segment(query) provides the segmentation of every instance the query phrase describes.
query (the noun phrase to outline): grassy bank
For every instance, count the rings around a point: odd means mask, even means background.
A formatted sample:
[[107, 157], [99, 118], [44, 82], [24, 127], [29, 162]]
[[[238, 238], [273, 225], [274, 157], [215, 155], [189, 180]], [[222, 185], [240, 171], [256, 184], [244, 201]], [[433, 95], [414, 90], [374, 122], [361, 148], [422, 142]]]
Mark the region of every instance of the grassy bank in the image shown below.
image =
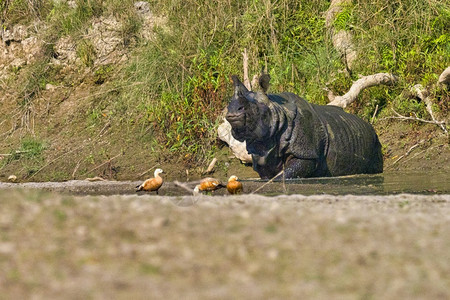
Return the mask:
[[[249, 74], [254, 75], [265, 69], [271, 76], [271, 92], [288, 91], [295, 92], [312, 102], [323, 104], [328, 103], [325, 86], [337, 94], [344, 94], [359, 76], [382, 72], [393, 72], [401, 79], [395, 86], [366, 89], [348, 110], [376, 123], [377, 119], [392, 115], [391, 107], [401, 114], [429, 119], [424, 103], [409, 91], [411, 86], [419, 83], [428, 88], [433, 99], [435, 113], [441, 119], [448, 119], [449, 91], [435, 84], [439, 75], [450, 63], [450, 6], [440, 1], [411, 0], [405, 1], [377, 1], [370, 4], [356, 0], [339, 11], [333, 22], [333, 28], [346, 30], [352, 34], [358, 57], [350, 70], [339, 52], [333, 47], [330, 31], [326, 26], [325, 13], [331, 4], [327, 1], [262, 1], [258, 0], [205, 2], [156, 0], [149, 2], [151, 21], [134, 7], [134, 2], [113, 0], [37, 1], [10, 0], [2, 2], [2, 27], [6, 30], [22, 23], [27, 29], [27, 36], [36, 36], [43, 41], [33, 61], [18, 67], [9, 67], [7, 76], [2, 78], [1, 133], [4, 140], [1, 146], [2, 152], [10, 154], [0, 162], [3, 175], [18, 169], [24, 179], [58, 180], [97, 174], [115, 178], [125, 178], [141, 173], [155, 164], [169, 164], [191, 167], [204, 166], [222, 147], [216, 136], [218, 119], [231, 93], [229, 78], [231, 74], [242, 74], [242, 53], [246, 48], [249, 59]], [[104, 64], [95, 32], [98, 23], [114, 24], [114, 38], [119, 39], [112, 52], [116, 59]], [[73, 61], [62, 61], [61, 40], [70, 41], [75, 49]], [[28, 151], [30, 140], [39, 151]], [[53, 90], [48, 88], [49, 84], [58, 88]], [[3, 45], [12, 52], [11, 45]], [[416, 121], [412, 126], [421, 127]]]

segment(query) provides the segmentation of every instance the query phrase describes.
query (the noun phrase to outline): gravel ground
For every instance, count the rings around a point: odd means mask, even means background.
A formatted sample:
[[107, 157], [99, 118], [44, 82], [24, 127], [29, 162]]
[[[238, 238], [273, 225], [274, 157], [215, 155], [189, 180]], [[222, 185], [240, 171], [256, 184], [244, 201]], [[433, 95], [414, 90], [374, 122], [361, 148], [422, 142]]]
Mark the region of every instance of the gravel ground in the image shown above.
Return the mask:
[[450, 299], [450, 195], [336, 196], [327, 195], [313, 196], [298, 195], [269, 197], [254, 195], [232, 196], [183, 196], [175, 197], [144, 195], [100, 196], [76, 196], [38, 190], [10, 189], [0, 191], [0, 289], [1, 299], [147, 299], [155, 298], [180, 299], [268, 299]]

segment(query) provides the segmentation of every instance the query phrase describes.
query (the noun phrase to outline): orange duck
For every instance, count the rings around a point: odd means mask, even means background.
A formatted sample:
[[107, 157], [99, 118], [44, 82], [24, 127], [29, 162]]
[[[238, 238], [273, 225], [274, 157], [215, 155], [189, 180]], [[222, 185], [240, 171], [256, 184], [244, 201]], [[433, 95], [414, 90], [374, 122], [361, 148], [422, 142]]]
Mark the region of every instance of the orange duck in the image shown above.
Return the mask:
[[194, 193], [204, 192], [213, 191], [217, 189], [225, 187], [218, 179], [212, 178], [205, 178], [200, 181], [200, 184], [196, 185], [194, 189]]
[[140, 185], [136, 186], [136, 192], [141, 191], [146, 191], [150, 192], [155, 190], [157, 195], [159, 189], [163, 184], [163, 178], [158, 174], [164, 173], [163, 170], [158, 168], [154, 172], [154, 178], [151, 178], [146, 180]]
[[242, 193], [243, 189], [243, 187], [242, 183], [238, 181], [238, 177], [234, 175], [232, 175], [228, 180], [227, 186], [226, 186], [229, 193], [232, 194], [238, 194]]

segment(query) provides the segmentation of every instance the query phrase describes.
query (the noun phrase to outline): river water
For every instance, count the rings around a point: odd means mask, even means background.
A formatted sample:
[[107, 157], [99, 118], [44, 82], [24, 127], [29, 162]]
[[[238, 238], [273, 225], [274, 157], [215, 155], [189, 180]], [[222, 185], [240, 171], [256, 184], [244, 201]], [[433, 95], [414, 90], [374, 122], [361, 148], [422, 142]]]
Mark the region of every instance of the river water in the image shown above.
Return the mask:
[[[245, 194], [255, 193], [270, 196], [285, 194], [318, 195], [324, 194], [343, 195], [353, 194], [358, 195], [386, 195], [403, 193], [420, 194], [450, 194], [450, 174], [446, 172], [388, 172], [383, 174], [371, 175], [357, 175], [338, 177], [314, 178], [300, 179], [271, 182], [255, 179], [242, 179]], [[96, 195], [135, 194], [135, 186], [141, 183], [137, 181], [102, 181], [92, 182], [81, 180], [69, 180], [71, 181], [59, 182], [0, 183], [0, 189], [21, 188], [41, 189], [49, 191], [64, 192], [71, 194]], [[166, 182], [160, 190], [160, 195], [173, 196], [190, 195], [189, 190], [183, 188], [173, 182]], [[184, 182], [185, 186], [193, 189], [196, 181]], [[223, 195], [227, 193], [225, 188], [214, 192], [214, 195]], [[140, 191], [139, 195], [147, 193]]]
[[262, 193], [275, 195], [280, 193], [291, 194], [301, 194], [305, 195], [322, 194], [345, 195], [345, 194], [368, 195], [383, 195], [403, 193], [424, 194], [450, 194], [450, 174], [445, 172], [436, 172], [432, 173], [418, 172], [398, 172], [396, 173], [388, 173], [373, 175], [359, 175], [338, 177], [314, 178], [287, 180], [284, 184], [281, 182], [271, 183], [259, 191]]

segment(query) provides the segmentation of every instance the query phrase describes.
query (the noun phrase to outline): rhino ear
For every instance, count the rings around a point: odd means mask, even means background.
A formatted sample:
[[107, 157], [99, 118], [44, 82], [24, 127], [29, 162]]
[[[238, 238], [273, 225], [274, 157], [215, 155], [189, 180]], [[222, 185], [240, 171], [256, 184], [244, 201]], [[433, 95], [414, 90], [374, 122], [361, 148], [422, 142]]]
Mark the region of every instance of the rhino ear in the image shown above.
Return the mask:
[[250, 92], [248, 90], [245, 86], [239, 79], [237, 75], [232, 75], [232, 79], [234, 87], [234, 95], [237, 96], [241, 95], [243, 96]]
[[259, 84], [263, 92], [266, 93], [269, 87], [270, 83], [270, 75], [265, 73], [266, 74], [262, 74], [259, 78]]

